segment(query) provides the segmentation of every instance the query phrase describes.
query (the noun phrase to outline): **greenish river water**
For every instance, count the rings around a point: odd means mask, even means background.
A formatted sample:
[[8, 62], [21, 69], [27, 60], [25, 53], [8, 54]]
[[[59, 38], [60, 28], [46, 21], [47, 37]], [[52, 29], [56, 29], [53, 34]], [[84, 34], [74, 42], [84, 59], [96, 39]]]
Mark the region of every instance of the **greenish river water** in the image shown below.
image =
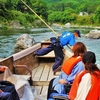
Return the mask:
[[[4, 31], [0, 30], [0, 58], [4, 58], [9, 56], [13, 54], [14, 48], [15, 42], [16, 44], [16, 39], [23, 34], [29, 34], [33, 37], [36, 42], [39, 42], [45, 39], [47, 39], [53, 36], [55, 36], [55, 35], [50, 29], [46, 28], [35, 28], [31, 29], [22, 29], [18, 30], [16, 29], [10, 30], [6, 30]], [[96, 63], [97, 63], [99, 67], [100, 65], [100, 49], [99, 51], [100, 45], [100, 39], [90, 39], [83, 37], [79, 38], [75, 41], [80, 41], [84, 43], [87, 47], [89, 51], [90, 50], [94, 52], [95, 52], [97, 61]], [[53, 27], [53, 28], [58, 34], [61, 33], [66, 30], [72, 31], [76, 29], [78, 29], [82, 32], [80, 33], [87, 33], [91, 30], [93, 29], [87, 28], [67, 28], [57, 27]]]

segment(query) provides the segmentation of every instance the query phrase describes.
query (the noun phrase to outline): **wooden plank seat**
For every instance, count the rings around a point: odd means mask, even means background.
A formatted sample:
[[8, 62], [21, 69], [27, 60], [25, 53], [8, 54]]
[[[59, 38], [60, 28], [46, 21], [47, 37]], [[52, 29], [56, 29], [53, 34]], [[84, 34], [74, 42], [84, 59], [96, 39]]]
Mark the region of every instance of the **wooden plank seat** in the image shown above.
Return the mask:
[[45, 64], [46, 63], [42, 63], [32, 71], [32, 75], [33, 85], [36, 86], [48, 86], [49, 83], [51, 79], [58, 76], [61, 72], [57, 72], [57, 74], [55, 75], [53, 75], [52, 68], [53, 63], [49, 63]]
[[[33, 85], [32, 89], [33, 87], [37, 92], [37, 96], [43, 96], [41, 97], [45, 99], [43, 100], [46, 100], [47, 96], [48, 86], [51, 79], [55, 77], [59, 77], [57, 76], [62, 72], [57, 72], [56, 75], [53, 75], [52, 68], [52, 64], [53, 66], [54, 62], [50, 63], [46, 63], [46, 64], [42, 62], [41, 64], [40, 62], [40, 65], [32, 71], [32, 75]], [[34, 100], [38, 100], [36, 97]]]

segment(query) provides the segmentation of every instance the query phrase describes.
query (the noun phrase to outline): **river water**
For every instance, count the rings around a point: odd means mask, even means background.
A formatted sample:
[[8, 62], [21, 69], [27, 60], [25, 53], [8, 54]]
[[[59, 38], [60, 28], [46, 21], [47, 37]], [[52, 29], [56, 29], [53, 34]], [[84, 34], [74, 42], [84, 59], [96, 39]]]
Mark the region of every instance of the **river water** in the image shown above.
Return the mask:
[[[39, 42], [45, 39], [47, 39], [53, 36], [55, 36], [55, 35], [50, 29], [46, 28], [36, 28], [32, 29], [24, 29], [16, 30], [18, 29], [13, 30], [15, 29], [11, 30], [6, 30], [4, 31], [0, 30], [0, 58], [4, 58], [9, 56], [13, 54], [14, 48], [15, 42], [16, 44], [16, 39], [23, 34], [29, 34], [33, 37], [36, 42]], [[83, 37], [79, 38], [75, 41], [80, 41], [84, 43], [86, 45], [87, 49], [93, 51], [96, 55], [96, 59], [97, 59], [96, 63], [97, 63], [100, 69], [100, 49], [99, 51], [100, 45], [100, 39], [90, 39]], [[78, 29], [82, 32], [80, 33], [87, 33], [91, 30], [93, 29], [87, 28], [67, 28], [57, 27], [53, 27], [53, 28], [58, 34], [61, 33], [66, 30], [72, 31], [76, 29]]]

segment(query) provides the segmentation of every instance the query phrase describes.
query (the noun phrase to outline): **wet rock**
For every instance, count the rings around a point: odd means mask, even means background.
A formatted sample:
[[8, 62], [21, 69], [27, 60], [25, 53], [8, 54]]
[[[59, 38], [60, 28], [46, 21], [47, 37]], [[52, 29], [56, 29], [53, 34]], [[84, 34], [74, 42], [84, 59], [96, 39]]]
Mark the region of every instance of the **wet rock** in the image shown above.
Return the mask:
[[87, 34], [85, 36], [86, 38], [99, 39], [100, 37], [100, 30], [92, 30]]
[[20, 52], [21, 51], [34, 45], [35, 43], [35, 42], [34, 38], [27, 34], [24, 34], [22, 35], [16, 39], [16, 44], [14, 46], [14, 53]]
[[66, 23], [65, 26], [66, 27], [70, 27], [72, 25], [70, 23]]

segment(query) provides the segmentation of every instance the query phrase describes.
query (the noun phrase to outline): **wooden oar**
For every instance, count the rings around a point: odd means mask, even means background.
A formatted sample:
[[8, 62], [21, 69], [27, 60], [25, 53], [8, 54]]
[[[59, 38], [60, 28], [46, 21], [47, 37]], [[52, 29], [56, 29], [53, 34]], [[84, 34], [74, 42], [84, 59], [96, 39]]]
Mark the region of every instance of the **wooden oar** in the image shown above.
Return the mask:
[[[35, 11], [28, 6], [23, 0], [21, 0], [26, 6], [28, 8], [41, 20], [50, 30], [52, 30], [53, 33], [57, 36], [59, 35], [46, 23], [36, 12], [35, 14]], [[68, 48], [72, 51], [70, 47], [67, 45]]]

